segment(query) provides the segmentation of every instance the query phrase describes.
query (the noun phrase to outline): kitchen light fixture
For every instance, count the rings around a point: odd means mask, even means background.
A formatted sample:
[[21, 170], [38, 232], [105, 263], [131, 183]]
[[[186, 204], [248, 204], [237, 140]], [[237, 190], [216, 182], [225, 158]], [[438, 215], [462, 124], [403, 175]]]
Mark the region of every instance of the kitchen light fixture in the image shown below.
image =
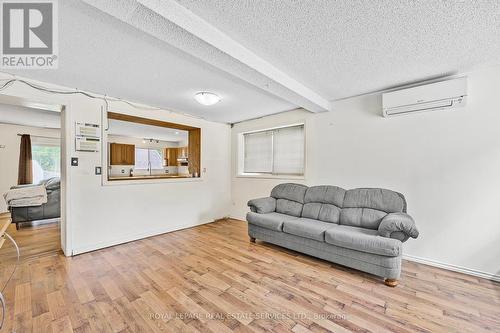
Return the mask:
[[199, 92], [194, 95], [194, 99], [199, 103], [203, 105], [209, 106], [218, 103], [221, 99], [218, 95], [210, 92]]

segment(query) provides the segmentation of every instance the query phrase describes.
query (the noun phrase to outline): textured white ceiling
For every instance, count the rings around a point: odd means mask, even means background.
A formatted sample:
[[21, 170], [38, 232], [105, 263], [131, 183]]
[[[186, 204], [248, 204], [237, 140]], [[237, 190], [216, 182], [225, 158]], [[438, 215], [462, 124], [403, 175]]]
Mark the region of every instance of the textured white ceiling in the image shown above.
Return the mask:
[[[235, 122], [241, 120], [293, 109], [294, 105], [222, 71], [116, 19], [80, 1], [72, 0], [59, 1], [59, 43], [60, 61], [58, 70], [26, 70], [13, 72], [25, 77], [108, 95], [189, 114], [220, 122]], [[213, 91], [223, 97], [221, 102], [212, 106], [203, 106], [194, 101], [193, 96], [196, 91]], [[172, 26], [165, 33], [183, 35], [179, 28]], [[126, 1], [122, 1], [122, 10], [126, 7]]]
[[387, 88], [403, 84], [470, 70], [480, 66], [500, 63], [500, 1], [437, 0], [407, 1], [381, 0], [364, 1], [342, 0], [337, 1], [323, 0], [297, 0], [293, 1], [245, 0], [232, 1], [222, 0], [176, 0], [182, 5], [300, 82], [332, 100]]
[[[333, 100], [474, 69], [500, 63], [500, 1], [435, 0], [419, 1], [286, 0], [282, 1], [252, 0], [175, 0], [180, 4], [267, 62], [324, 98]], [[294, 90], [267, 77], [248, 64], [239, 61], [169, 21], [153, 10], [172, 0], [60, 0], [60, 69], [51, 71], [23, 71], [22, 75], [45, 81], [105, 94], [204, 117], [213, 121], [234, 122], [288, 110], [300, 105], [311, 110], [315, 107]], [[191, 97], [198, 90], [211, 90], [220, 94], [224, 101], [209, 108], [196, 104]]]

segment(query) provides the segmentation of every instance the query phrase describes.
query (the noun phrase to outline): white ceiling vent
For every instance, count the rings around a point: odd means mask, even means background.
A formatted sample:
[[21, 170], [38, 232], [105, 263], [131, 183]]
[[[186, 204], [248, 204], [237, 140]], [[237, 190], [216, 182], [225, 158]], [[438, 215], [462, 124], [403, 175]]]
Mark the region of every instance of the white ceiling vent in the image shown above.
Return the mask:
[[383, 113], [384, 117], [388, 117], [426, 111], [442, 110], [465, 106], [467, 97], [467, 78], [461, 78], [444, 81], [386, 93], [382, 94], [383, 102]]

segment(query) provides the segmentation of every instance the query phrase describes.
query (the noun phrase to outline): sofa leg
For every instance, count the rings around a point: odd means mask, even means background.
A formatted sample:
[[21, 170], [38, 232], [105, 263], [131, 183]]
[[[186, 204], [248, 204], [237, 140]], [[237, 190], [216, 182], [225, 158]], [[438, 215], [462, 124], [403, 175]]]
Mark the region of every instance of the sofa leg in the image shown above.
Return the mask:
[[250, 237], [250, 242], [255, 243], [256, 241], [257, 240], [253, 237]]
[[398, 285], [398, 281], [399, 280], [395, 279], [386, 278], [384, 282], [385, 284], [386, 285], [390, 287], [396, 287]]

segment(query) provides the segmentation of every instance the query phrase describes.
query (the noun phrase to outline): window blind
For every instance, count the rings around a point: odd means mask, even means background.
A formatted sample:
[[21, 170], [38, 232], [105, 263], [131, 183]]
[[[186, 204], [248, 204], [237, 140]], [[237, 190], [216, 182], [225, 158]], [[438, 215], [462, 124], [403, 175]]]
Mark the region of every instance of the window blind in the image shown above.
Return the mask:
[[244, 173], [272, 173], [273, 155], [273, 135], [272, 131], [262, 131], [264, 132], [249, 133], [244, 135]]
[[274, 136], [273, 140], [274, 144], [274, 150], [273, 173], [278, 174], [301, 175], [304, 173], [304, 126], [294, 126], [292, 127], [281, 128], [273, 131]]
[[244, 134], [244, 164], [243, 173], [262, 173], [290, 175], [304, 175], [304, 126], [302, 125], [288, 127]]

